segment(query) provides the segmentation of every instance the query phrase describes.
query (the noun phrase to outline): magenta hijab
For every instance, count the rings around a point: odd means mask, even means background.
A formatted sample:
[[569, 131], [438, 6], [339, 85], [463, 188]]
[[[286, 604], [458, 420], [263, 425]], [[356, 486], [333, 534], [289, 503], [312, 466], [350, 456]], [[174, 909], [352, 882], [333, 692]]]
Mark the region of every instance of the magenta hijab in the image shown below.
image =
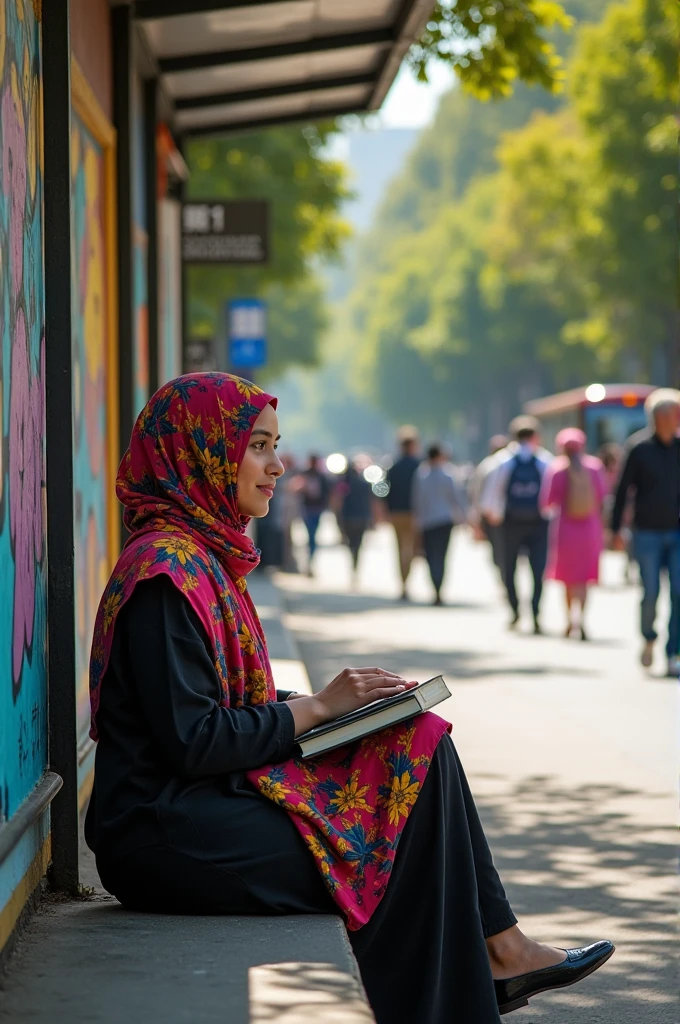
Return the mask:
[[[224, 708], [236, 708], [277, 700], [264, 634], [246, 587], [246, 575], [258, 565], [259, 555], [244, 531], [248, 520], [238, 512], [237, 476], [255, 420], [266, 405], [277, 401], [247, 381], [225, 374], [210, 373], [183, 376], [162, 387], [150, 400], [137, 421], [118, 474], [117, 495], [125, 507], [124, 522], [131, 533], [104, 592], [96, 618], [90, 668], [92, 736], [97, 739], [97, 716], [118, 614], [139, 582], [160, 574], [168, 576], [197, 613], [207, 633], [220, 688], [214, 699]], [[425, 778], [438, 741], [451, 726], [436, 715], [428, 713], [312, 761], [296, 758], [247, 772], [246, 777], [262, 796], [278, 804], [291, 816], [349, 928], [355, 931], [368, 921], [385, 893], [399, 840]]]

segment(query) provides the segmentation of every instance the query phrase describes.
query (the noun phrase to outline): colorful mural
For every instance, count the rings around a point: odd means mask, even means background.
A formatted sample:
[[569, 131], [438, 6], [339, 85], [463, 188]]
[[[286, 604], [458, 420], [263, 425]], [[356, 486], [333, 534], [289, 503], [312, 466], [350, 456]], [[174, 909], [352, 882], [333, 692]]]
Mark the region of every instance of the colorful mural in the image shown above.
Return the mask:
[[162, 199], [158, 205], [158, 218], [159, 236], [158, 247], [159, 269], [159, 382], [164, 383], [182, 373], [181, 275], [181, 206], [176, 200]]
[[[44, 326], [41, 125], [42, 108], [40, 27], [32, 4], [23, 0], [0, 0], [0, 314], [0, 731], [0, 822], [13, 814], [43, 774], [47, 755], [46, 684], [46, 527], [44, 495]], [[4, 868], [0, 883], [0, 911], [14, 882]], [[28, 865], [17, 862], [18, 880]]]
[[72, 120], [72, 140], [71, 144], [74, 250], [76, 265], [73, 276], [73, 375], [74, 448], [77, 707], [79, 741], [86, 743], [89, 727], [88, 667], [94, 618], [101, 593], [108, 577], [107, 519], [108, 481], [106, 447], [107, 403], [107, 350], [112, 341], [108, 336], [106, 241], [105, 178], [104, 154], [102, 148], [74, 110]]

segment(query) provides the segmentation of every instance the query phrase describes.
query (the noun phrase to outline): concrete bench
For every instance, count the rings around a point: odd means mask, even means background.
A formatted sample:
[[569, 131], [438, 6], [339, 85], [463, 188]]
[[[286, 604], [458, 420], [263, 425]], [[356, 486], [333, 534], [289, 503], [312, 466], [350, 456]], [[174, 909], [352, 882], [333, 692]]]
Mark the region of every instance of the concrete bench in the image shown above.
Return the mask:
[[43, 905], [20, 942], [0, 993], [0, 1022], [47, 1024], [266, 1024], [370, 1024], [375, 1020], [365, 999], [356, 964], [341, 919], [330, 916], [268, 917], [194, 917], [130, 913], [112, 898], [100, 896], [95, 899]]
[[[80, 869], [81, 881], [95, 892], [93, 898], [75, 901], [45, 900], [28, 927], [0, 985], [0, 1022], [43, 1024], [358, 1024], [374, 1023], [342, 920], [333, 916], [248, 917], [151, 915], [128, 912], [102, 890], [91, 853], [83, 846]], [[266, 633], [277, 687], [312, 693], [307, 674], [288, 629], [277, 590], [268, 575], [258, 573], [249, 584]]]

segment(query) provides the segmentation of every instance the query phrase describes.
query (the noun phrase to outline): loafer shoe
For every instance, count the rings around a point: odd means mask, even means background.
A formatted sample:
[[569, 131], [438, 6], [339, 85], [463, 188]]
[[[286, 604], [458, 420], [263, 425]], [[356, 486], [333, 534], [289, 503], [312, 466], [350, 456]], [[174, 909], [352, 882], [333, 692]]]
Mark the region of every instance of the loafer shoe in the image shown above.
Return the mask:
[[546, 991], [570, 986], [591, 974], [605, 963], [613, 954], [615, 947], [610, 941], [602, 940], [582, 948], [566, 950], [566, 959], [557, 965], [508, 979], [494, 981], [500, 1016], [527, 1005], [529, 998]]

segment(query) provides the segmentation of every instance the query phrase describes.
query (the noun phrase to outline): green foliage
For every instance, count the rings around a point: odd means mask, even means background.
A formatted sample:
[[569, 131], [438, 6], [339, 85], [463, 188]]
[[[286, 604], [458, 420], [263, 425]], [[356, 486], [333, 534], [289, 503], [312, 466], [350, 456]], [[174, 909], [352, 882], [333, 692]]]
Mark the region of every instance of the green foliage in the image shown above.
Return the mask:
[[325, 158], [322, 151], [335, 127], [332, 123], [301, 128], [290, 126], [257, 133], [191, 140], [186, 155], [191, 173], [188, 194], [190, 199], [239, 198], [265, 198], [271, 203], [271, 261], [267, 267], [191, 267], [188, 274], [190, 332], [195, 336], [218, 336], [223, 334], [224, 305], [230, 297], [260, 296], [268, 300], [271, 365], [268, 369], [272, 373], [288, 363], [310, 364], [316, 361], [320, 336], [325, 323], [322, 295], [314, 273], [314, 260], [335, 258], [350, 230], [337, 213], [341, 203], [348, 195], [343, 164]]
[[550, 91], [558, 91], [565, 76], [554, 44], [547, 38], [547, 33], [557, 28], [569, 30], [573, 22], [560, 2], [549, 0], [438, 0], [424, 32], [408, 54], [408, 60], [420, 80], [427, 81], [427, 64], [434, 59], [451, 65], [467, 91], [482, 100], [510, 95], [517, 80], [538, 85]]
[[[434, 125], [423, 134], [406, 167], [389, 190], [373, 230], [365, 242], [359, 281], [352, 296], [355, 330], [363, 340], [356, 375], [365, 394], [374, 394], [392, 420], [412, 419], [431, 432], [449, 431], [464, 421], [469, 434], [497, 431], [529, 398], [596, 379], [677, 380], [677, 237], [673, 194], [677, 183], [676, 135], [678, 10], [674, 0], [628, 0], [607, 6], [601, 23], [577, 28], [563, 99], [521, 85], [504, 103], [480, 104], [457, 89], [443, 99]], [[580, 14], [576, 1], [568, 9]]]
[[667, 374], [674, 379], [676, 371], [675, 341], [677, 240], [673, 194], [677, 186], [676, 155], [667, 143], [665, 128], [675, 109], [677, 87], [672, 77], [671, 39], [677, 37], [677, 6], [652, 0], [633, 0], [611, 6], [601, 24], [583, 29], [571, 69], [570, 88], [572, 103], [564, 116], [542, 119], [506, 140], [498, 155], [504, 171], [504, 193], [499, 203], [496, 233], [501, 263], [523, 279], [544, 284], [566, 316], [560, 338], [569, 343], [582, 342], [613, 363], [625, 355], [646, 377], [654, 373], [660, 350], [667, 345]]

